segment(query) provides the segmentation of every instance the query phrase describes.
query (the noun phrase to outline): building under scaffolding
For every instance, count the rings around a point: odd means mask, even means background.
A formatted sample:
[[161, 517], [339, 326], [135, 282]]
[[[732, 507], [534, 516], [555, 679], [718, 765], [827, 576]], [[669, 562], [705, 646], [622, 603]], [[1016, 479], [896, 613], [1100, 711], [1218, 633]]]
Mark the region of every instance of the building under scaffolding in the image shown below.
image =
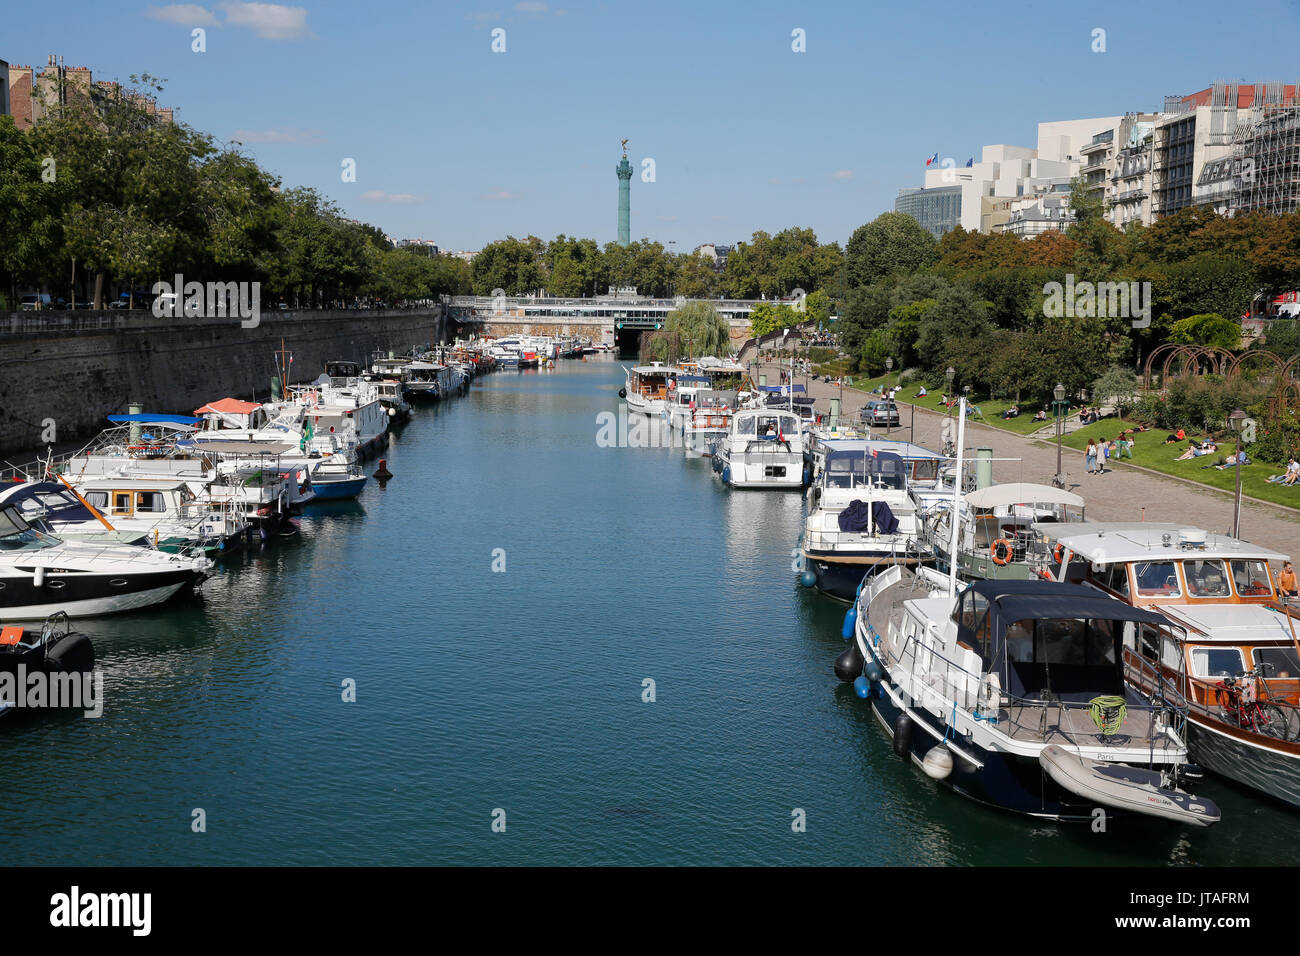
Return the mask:
[[1283, 103], [1279, 100], [1252, 110], [1251, 119], [1240, 127], [1234, 137], [1233, 173], [1236, 187], [1232, 211], [1235, 216], [1257, 211], [1272, 215], [1293, 213], [1300, 209], [1300, 106], [1295, 102]]

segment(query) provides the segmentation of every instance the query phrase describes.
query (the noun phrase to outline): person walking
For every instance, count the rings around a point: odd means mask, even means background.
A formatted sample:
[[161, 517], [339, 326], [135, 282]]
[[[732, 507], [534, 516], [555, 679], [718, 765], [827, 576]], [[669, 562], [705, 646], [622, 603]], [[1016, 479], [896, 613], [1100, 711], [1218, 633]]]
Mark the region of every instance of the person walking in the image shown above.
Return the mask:
[[1098, 449], [1094, 440], [1090, 439], [1086, 448], [1085, 453], [1086, 473], [1091, 476], [1096, 472], [1098, 459]]

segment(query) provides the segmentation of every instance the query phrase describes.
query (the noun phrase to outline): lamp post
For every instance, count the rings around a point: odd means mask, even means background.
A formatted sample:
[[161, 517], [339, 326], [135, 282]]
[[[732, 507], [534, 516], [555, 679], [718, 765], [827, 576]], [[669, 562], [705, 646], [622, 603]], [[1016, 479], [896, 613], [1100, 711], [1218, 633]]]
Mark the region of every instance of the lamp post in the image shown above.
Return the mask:
[[1228, 416], [1229, 424], [1237, 436], [1236, 447], [1234, 458], [1235, 466], [1235, 489], [1233, 537], [1240, 538], [1241, 488], [1241, 466], [1242, 448], [1241, 429], [1247, 416], [1245, 411], [1239, 408], [1232, 411]]
[[892, 357], [886, 357], [886, 366], [887, 372], [884, 391], [884, 397], [886, 404], [882, 405], [885, 411], [886, 421], [886, 428], [887, 434], [890, 432], [892, 424], [892, 410], [891, 406], [892, 400], [892, 394], [890, 386], [890, 382], [894, 361]]
[[1057, 442], [1058, 446], [1057, 467], [1053, 482], [1056, 487], [1064, 489], [1065, 485], [1062, 463], [1063, 413], [1066, 391], [1064, 384], [1058, 384], [1053, 391], [1054, 399], [1053, 406], [1056, 417], [1057, 427]]

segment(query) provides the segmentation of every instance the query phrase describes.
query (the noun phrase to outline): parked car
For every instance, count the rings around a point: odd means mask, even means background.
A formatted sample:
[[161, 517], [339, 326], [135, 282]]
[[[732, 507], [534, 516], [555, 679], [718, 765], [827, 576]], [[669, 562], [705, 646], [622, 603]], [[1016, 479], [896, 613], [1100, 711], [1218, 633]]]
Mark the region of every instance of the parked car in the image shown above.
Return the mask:
[[870, 425], [886, 427], [896, 427], [901, 425], [901, 419], [898, 408], [895, 402], [891, 400], [871, 400], [860, 411], [859, 416], [862, 421]]
[[38, 311], [52, 308], [52, 302], [50, 294], [45, 293], [35, 293], [23, 295], [20, 300], [20, 311]]

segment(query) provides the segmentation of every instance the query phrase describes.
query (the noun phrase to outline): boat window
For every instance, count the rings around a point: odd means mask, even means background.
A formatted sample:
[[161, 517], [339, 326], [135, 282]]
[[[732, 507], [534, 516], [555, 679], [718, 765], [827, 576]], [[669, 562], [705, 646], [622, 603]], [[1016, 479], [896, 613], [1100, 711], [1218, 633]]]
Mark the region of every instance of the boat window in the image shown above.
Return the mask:
[[36, 550], [52, 546], [56, 543], [55, 539], [41, 533], [33, 528], [11, 507], [5, 507], [0, 512], [0, 550], [8, 551], [25, 550]]
[[1243, 656], [1240, 648], [1227, 648], [1193, 647], [1191, 653], [1193, 675], [1202, 678], [1218, 678], [1235, 676], [1245, 670]]
[[1161, 663], [1169, 669], [1180, 672], [1183, 670], [1183, 658], [1179, 642], [1166, 634], [1162, 641], [1162, 654]]
[[1092, 620], [1088, 622], [1086, 641], [1086, 662], [1092, 665], [1107, 664], [1115, 664], [1115, 634], [1116, 622], [1108, 620]]
[[135, 507], [137, 512], [158, 513], [164, 512], [166, 508], [163, 494], [159, 492], [141, 492], [136, 494], [136, 503]]
[[1193, 559], [1182, 562], [1189, 596], [1223, 598], [1230, 596], [1227, 572], [1222, 560]]
[[102, 510], [107, 507], [108, 499], [107, 491], [90, 491], [83, 496], [90, 505], [98, 510]]
[[1255, 647], [1252, 652], [1255, 662], [1265, 664], [1264, 673], [1265, 678], [1276, 678], [1291, 679], [1300, 678], [1300, 658], [1294, 648], [1288, 647], [1275, 647], [1269, 648]]
[[912, 475], [914, 481], [932, 481], [936, 479], [938, 475], [938, 459], [923, 459], [914, 461]]
[[1121, 564], [1113, 564], [1105, 567], [1101, 573], [1095, 576], [1098, 583], [1122, 596], [1128, 596], [1129, 592], [1128, 582], [1127, 565]]
[[1146, 624], [1142, 624], [1140, 634], [1140, 646], [1143, 657], [1152, 662], [1157, 662], [1160, 657], [1160, 636], [1157, 630]]
[[1032, 663], [1034, 655], [1033, 621], [1023, 620], [1014, 623], [1008, 627], [1005, 638], [1008, 660], [1012, 662]]
[[1035, 662], [1042, 664], [1081, 665], [1087, 664], [1085, 637], [1087, 621], [1078, 619], [1063, 619], [1059, 620], [1039, 620], [1035, 635]]
[[984, 595], [968, 590], [960, 605], [960, 618], [958, 622], [962, 627], [974, 632], [979, 624], [985, 620], [989, 602]]
[[736, 423], [737, 434], [751, 436], [756, 434], [757, 428], [757, 417], [749, 416], [739, 419]]
[[131, 514], [131, 496], [130, 492], [113, 492], [112, 499], [112, 513], [115, 515], [127, 515]]
[[1173, 561], [1161, 561], [1159, 562], [1141, 562], [1134, 565], [1137, 579], [1137, 591], [1139, 596], [1179, 596], [1181, 593]]
[[1271, 595], [1272, 591], [1268, 570], [1265, 562], [1257, 560], [1231, 560], [1229, 564], [1237, 593], [1243, 596], [1266, 596]]

